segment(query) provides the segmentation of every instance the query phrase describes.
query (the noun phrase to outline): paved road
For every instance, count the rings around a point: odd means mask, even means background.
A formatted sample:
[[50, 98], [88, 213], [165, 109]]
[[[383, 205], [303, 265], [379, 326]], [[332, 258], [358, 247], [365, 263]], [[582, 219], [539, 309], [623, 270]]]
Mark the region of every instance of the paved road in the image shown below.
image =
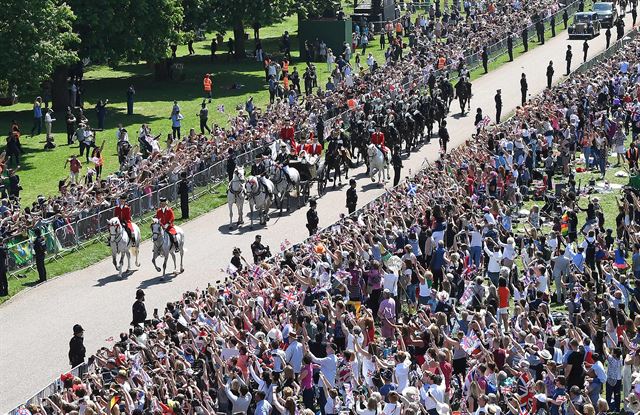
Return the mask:
[[[155, 307], [162, 309], [167, 301], [176, 299], [184, 291], [204, 287], [224, 274], [219, 270], [226, 269], [234, 245], [240, 247], [248, 258], [249, 246], [257, 233], [263, 234], [263, 241], [277, 250], [282, 240], [299, 241], [307, 236], [305, 213], [307, 208], [302, 208], [280, 218], [274, 217], [266, 228], [252, 231], [246, 225], [241, 231], [227, 232], [228, 210], [225, 205], [184, 225], [187, 250], [184, 273], [163, 282], [150, 264], [151, 246], [148, 241], [141, 246], [141, 268], [122, 281], [118, 279], [110, 259], [104, 260], [93, 266], [58, 278], [24, 292], [0, 307], [0, 412], [4, 413], [32, 395], [69, 368], [67, 354], [72, 325], [79, 322], [85, 329], [85, 345], [90, 353], [109, 343], [106, 339], [126, 330], [131, 319], [131, 307], [136, 289], [143, 288], [147, 293], [147, 309], [150, 314]], [[472, 113], [466, 117], [449, 119], [452, 147], [461, 144], [474, 133], [473, 120], [475, 108], [481, 107], [492, 119], [495, 114], [493, 98], [497, 87], [503, 90], [503, 114], [509, 114], [520, 102], [519, 78], [522, 72], [527, 74], [530, 94], [537, 94], [546, 86], [545, 69], [549, 59], [555, 62], [556, 82], [564, 72], [564, 56], [568, 40], [565, 32], [554, 39], [475, 81], [473, 88]], [[333, 191], [329, 187], [329, 192], [318, 201], [318, 211], [322, 227], [336, 220], [345, 212], [345, 188]], [[403, 174], [420, 169], [426, 159], [432, 161], [438, 157], [437, 139], [432, 144], [424, 147], [405, 161]], [[358, 179], [359, 205], [365, 204], [385, 191], [363, 176], [364, 168], [354, 171]], [[603, 35], [590, 42], [589, 57], [595, 56], [604, 49], [605, 41]], [[574, 68], [582, 58], [582, 41], [571, 41], [574, 51]], [[452, 106], [453, 113], [458, 111], [458, 105], [455, 101]]]

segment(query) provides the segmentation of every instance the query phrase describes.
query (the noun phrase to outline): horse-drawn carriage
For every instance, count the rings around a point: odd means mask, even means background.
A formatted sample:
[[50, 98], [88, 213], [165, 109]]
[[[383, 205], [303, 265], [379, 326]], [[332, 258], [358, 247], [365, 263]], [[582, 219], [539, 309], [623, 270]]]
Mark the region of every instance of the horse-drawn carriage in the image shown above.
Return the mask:
[[300, 180], [300, 195], [305, 203], [310, 198], [311, 188], [314, 182], [317, 183], [317, 188], [318, 196], [321, 196], [324, 192], [327, 179], [324, 173], [324, 158], [322, 157], [307, 155], [303, 150], [297, 158], [289, 162], [289, 167], [294, 168], [299, 172]]

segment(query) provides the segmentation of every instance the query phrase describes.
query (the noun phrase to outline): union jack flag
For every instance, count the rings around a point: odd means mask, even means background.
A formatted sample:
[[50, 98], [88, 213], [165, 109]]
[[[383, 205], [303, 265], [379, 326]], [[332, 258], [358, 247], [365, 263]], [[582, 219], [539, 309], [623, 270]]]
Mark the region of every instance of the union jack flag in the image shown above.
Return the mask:
[[291, 245], [289, 241], [286, 238], [280, 245], [280, 251], [284, 251]]
[[283, 294], [283, 299], [287, 301], [289, 303], [295, 303], [297, 299], [297, 293], [293, 291], [288, 291]]
[[472, 296], [472, 288], [470, 285], [466, 287], [460, 299], [460, 303], [462, 304], [466, 304], [467, 302], [471, 300]]
[[473, 331], [469, 334], [464, 336], [460, 344], [463, 349], [467, 354], [471, 354], [477, 348], [479, 344], [479, 340], [476, 334]]
[[485, 116], [476, 124], [476, 128], [480, 129], [483, 128], [487, 127], [490, 124], [491, 120], [489, 116]]

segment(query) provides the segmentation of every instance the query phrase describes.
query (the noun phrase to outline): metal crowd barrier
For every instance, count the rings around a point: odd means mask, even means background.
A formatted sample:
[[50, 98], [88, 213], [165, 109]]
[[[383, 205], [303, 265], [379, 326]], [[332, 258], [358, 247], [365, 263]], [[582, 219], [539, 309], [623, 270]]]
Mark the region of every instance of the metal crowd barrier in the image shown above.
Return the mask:
[[[31, 404], [41, 405], [43, 403], [44, 399], [49, 397], [56, 393], [63, 391], [64, 385], [62, 381], [58, 378], [42, 389], [36, 394], [29, 399], [22, 405], [8, 412], [7, 415], [18, 415], [20, 410], [23, 406], [27, 406]], [[76, 377], [81, 377], [95, 366], [83, 363], [71, 369], [68, 373], [69, 373]]]
[[[115, 207], [97, 208], [91, 211], [78, 213], [69, 219], [51, 219], [44, 221], [37, 226], [41, 230], [47, 244], [47, 260], [55, 260], [64, 254], [76, 250], [83, 244], [93, 240], [107, 230], [108, 220], [114, 217]], [[179, 179], [175, 181], [156, 186], [153, 190], [146, 192], [142, 189], [136, 191], [136, 196], [128, 199], [132, 210], [132, 217], [138, 219], [158, 208], [160, 198], [165, 197], [171, 202], [179, 199], [178, 191]], [[22, 235], [14, 238], [8, 242], [8, 264], [9, 270], [15, 270], [9, 275], [16, 277], [27, 269], [36, 265], [32, 250], [33, 230], [29, 230], [26, 236]], [[190, 193], [190, 199], [197, 198], [210, 191], [213, 187], [227, 179], [226, 165], [227, 161], [223, 159], [212, 164], [198, 171], [192, 172], [188, 177], [191, 184]], [[264, 151], [264, 146], [260, 146], [239, 154], [236, 158], [238, 164], [247, 164], [253, 160], [256, 155]]]

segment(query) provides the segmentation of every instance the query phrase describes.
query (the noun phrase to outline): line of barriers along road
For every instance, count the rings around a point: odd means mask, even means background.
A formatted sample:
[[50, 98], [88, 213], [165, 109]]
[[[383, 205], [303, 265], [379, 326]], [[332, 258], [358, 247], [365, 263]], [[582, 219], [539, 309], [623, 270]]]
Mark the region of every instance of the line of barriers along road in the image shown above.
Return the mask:
[[[38, 225], [45, 239], [49, 261], [58, 259], [65, 254], [76, 250], [93, 241], [106, 230], [108, 220], [113, 217], [115, 207], [101, 209], [93, 209], [89, 212], [79, 212], [73, 219], [47, 220]], [[7, 244], [9, 252], [8, 269], [14, 271], [9, 275], [17, 277], [24, 273], [26, 269], [36, 266], [31, 243], [35, 237], [33, 229], [13, 238]], [[132, 211], [132, 216], [137, 219], [158, 207], [160, 197], [166, 197], [170, 202], [178, 199], [178, 180], [147, 193], [138, 190], [129, 201]], [[193, 185], [192, 197], [198, 197], [226, 179], [226, 160], [220, 160], [190, 176], [190, 180]], [[507, 40], [503, 39], [488, 46], [489, 55], [493, 61], [507, 52]], [[255, 156], [264, 150], [264, 146], [258, 146], [237, 156], [238, 165], [251, 163]], [[348, 109], [337, 113], [335, 109], [327, 112], [323, 117], [329, 117], [325, 122], [325, 131], [329, 131], [334, 120], [343, 119]], [[481, 64], [480, 53], [475, 53], [466, 57], [466, 63], [469, 70], [477, 69]], [[560, 17], [566, 8], [571, 15], [577, 10], [579, 1], [577, 0], [554, 13]], [[521, 37], [514, 34], [514, 48], [521, 43]], [[533, 24], [529, 29], [532, 37], [536, 36]], [[449, 66], [445, 71], [453, 71], [457, 68]], [[300, 137], [301, 132], [299, 130], [296, 135]]]
[[[212, 190], [212, 187], [224, 180], [226, 176], [226, 160], [221, 160], [207, 168], [190, 176], [191, 182], [195, 185], [191, 196], [197, 198]], [[138, 217], [155, 209], [159, 204], [159, 198], [163, 196], [172, 201], [178, 199], [177, 182], [161, 188], [151, 194], [136, 198], [131, 201], [132, 214]], [[583, 72], [613, 55], [618, 49], [637, 36], [638, 32], [636, 28], [623, 38], [615, 43], [608, 49], [580, 66], [577, 70]], [[46, 386], [22, 404], [7, 413], [9, 415], [17, 415], [21, 407], [33, 403], [41, 404], [44, 398], [61, 391], [63, 387], [62, 381], [58, 378]], [[92, 225], [88, 227], [96, 233], [92, 236], [106, 230], [106, 221], [114, 216], [112, 208], [86, 218]], [[238, 165], [248, 165], [255, 159], [256, 155], [261, 154], [269, 143], [242, 153], [235, 158]], [[79, 377], [93, 369], [93, 364], [84, 363], [75, 367], [68, 372]], [[385, 193], [355, 211], [348, 217], [357, 217], [367, 209], [389, 194]], [[330, 127], [339, 119], [343, 119], [350, 110], [345, 110], [325, 121], [325, 126]], [[341, 219], [336, 222], [318, 231], [317, 235], [321, 233], [343, 223], [345, 219]], [[407, 88], [415, 80], [410, 79], [402, 87]], [[314, 240], [314, 235], [302, 242], [307, 243]], [[71, 243], [71, 247], [81, 243], [77, 240]], [[423, 169], [419, 169], [413, 174], [414, 178]], [[404, 179], [394, 189], [405, 184]], [[421, 86], [423, 78], [418, 81]]]

